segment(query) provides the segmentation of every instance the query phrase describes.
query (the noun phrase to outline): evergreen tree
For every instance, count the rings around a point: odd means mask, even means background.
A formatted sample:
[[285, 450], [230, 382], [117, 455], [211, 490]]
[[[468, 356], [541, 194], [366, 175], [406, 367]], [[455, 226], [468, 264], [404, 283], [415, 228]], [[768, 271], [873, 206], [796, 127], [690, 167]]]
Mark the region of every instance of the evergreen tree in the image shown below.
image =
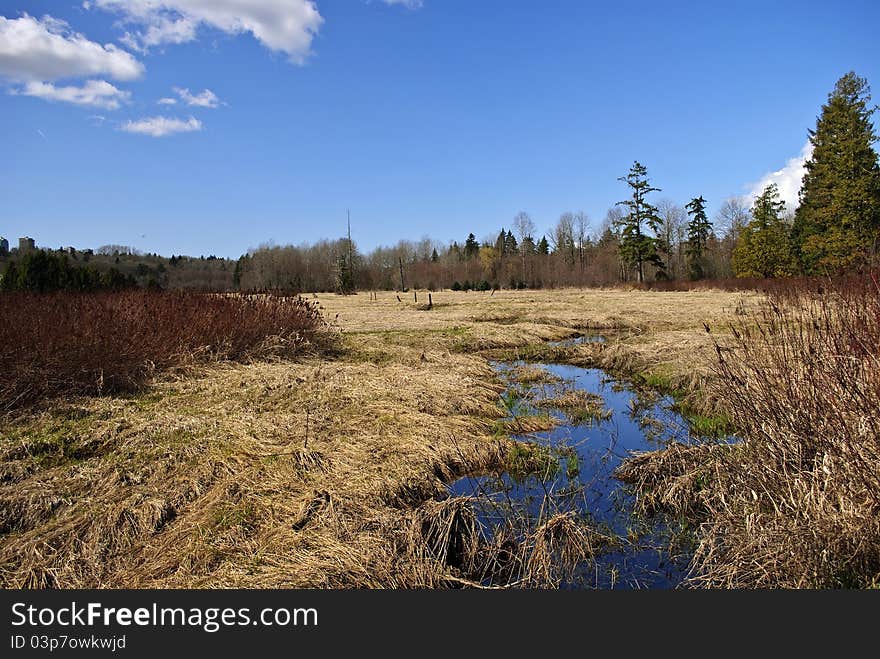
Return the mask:
[[851, 71], [838, 80], [817, 120], [816, 129], [809, 133], [813, 149], [811, 158], [807, 161], [800, 201], [792, 231], [794, 244], [802, 269], [809, 274], [839, 271], [863, 264], [876, 255], [880, 246], [880, 169], [877, 155], [872, 146], [877, 139], [871, 119], [876, 107], [870, 105], [871, 95], [867, 81]]
[[247, 258], [246, 255], [242, 255], [236, 262], [235, 268], [233, 274], [233, 284], [234, 288], [239, 289], [241, 285], [241, 281], [243, 266], [243, 261]]
[[339, 240], [336, 247], [337, 251], [335, 269], [335, 289], [337, 293], [345, 295], [351, 294], [356, 291], [356, 278], [355, 271], [358, 258], [356, 246], [350, 237], [350, 230], [348, 237]]
[[467, 261], [477, 257], [479, 253], [480, 246], [473, 233], [469, 233], [465, 242], [464, 249], [464, 257]]
[[[657, 237], [663, 222], [658, 213], [658, 209], [647, 201], [647, 195], [661, 189], [651, 187], [646, 168], [636, 160], [626, 176], [617, 179], [627, 183], [632, 190], [632, 198], [617, 203], [628, 208], [628, 213], [614, 222], [620, 233], [620, 255], [629, 265], [637, 268], [639, 282], [644, 282], [644, 264], [649, 263], [665, 273], [665, 267], [658, 253], [659, 241]], [[654, 235], [646, 234], [646, 229], [650, 230]]]
[[732, 254], [732, 267], [736, 277], [777, 277], [793, 275], [797, 269], [796, 262], [791, 248], [789, 227], [782, 216], [786, 206], [780, 198], [776, 184], [769, 184], [755, 201], [751, 211], [752, 219], [740, 233], [737, 245]]
[[0, 290], [9, 291], [13, 291], [18, 289], [19, 275], [17, 266], [15, 261], [9, 261], [6, 267], [1, 280], [0, 278]]
[[505, 256], [506, 238], [506, 230], [502, 228], [494, 243], [494, 247], [499, 257], [502, 258]]
[[518, 253], [518, 243], [512, 231], [513, 230], [508, 230], [506, 235], [504, 239], [504, 251], [505, 255], [514, 255]]
[[48, 292], [58, 290], [71, 290], [88, 291], [129, 287], [136, 286], [135, 278], [123, 274], [115, 267], [103, 272], [92, 266], [77, 266], [70, 263], [65, 256], [39, 250], [24, 255], [18, 263], [10, 260], [2, 277], [2, 290], [14, 291]]
[[504, 258], [510, 256], [518, 254], [518, 244], [513, 232], [502, 228], [495, 242], [494, 247], [497, 251], [500, 258]]
[[337, 256], [335, 272], [335, 290], [338, 294], [347, 295], [354, 292], [354, 283], [353, 270], [349, 261], [346, 251], [341, 249]]
[[537, 254], [545, 256], [549, 255], [550, 251], [549, 243], [546, 236], [542, 236], [541, 240], [537, 243]]
[[435, 263], [439, 260], [439, 256], [437, 252], [436, 248], [434, 248], [431, 255], [431, 263]]
[[706, 215], [705, 208], [706, 200], [702, 196], [692, 199], [685, 207], [691, 219], [687, 227], [688, 243], [686, 251], [689, 279], [696, 280], [705, 278], [706, 270], [705, 253], [709, 239], [712, 233], [712, 226]]

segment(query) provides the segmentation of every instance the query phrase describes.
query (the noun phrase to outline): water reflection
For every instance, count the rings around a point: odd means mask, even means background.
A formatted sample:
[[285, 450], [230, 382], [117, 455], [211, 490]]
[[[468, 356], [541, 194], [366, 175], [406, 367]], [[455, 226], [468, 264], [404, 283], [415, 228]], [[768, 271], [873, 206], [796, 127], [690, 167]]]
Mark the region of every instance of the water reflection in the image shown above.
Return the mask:
[[[550, 378], [535, 378], [527, 385], [510, 383], [505, 400], [513, 415], [540, 412], [545, 401], [576, 391], [598, 394], [607, 413], [573, 418], [569, 411], [548, 410], [561, 423], [550, 431], [520, 435], [516, 438], [546, 447], [560, 466], [553, 474], [514, 476], [508, 473], [461, 479], [450, 486], [451, 494], [474, 497], [474, 506], [487, 535], [498, 525], [535, 524], [555, 512], [575, 511], [613, 540], [595, 560], [583, 565], [565, 587], [590, 587], [671, 588], [682, 582], [690, 555], [688, 548], [680, 546], [678, 524], [668, 519], [639, 520], [633, 516], [633, 497], [628, 488], [612, 477], [615, 470], [631, 451], [657, 450], [670, 441], [691, 442], [687, 421], [674, 411], [672, 398], [633, 389], [608, 377], [603, 371], [566, 365], [542, 364]], [[495, 364], [503, 376], [523, 363]]]
[[558, 341], [554, 341], [548, 342], [548, 345], [552, 347], [568, 347], [590, 343], [605, 343], [606, 341], [605, 336], [595, 335], [583, 335]]

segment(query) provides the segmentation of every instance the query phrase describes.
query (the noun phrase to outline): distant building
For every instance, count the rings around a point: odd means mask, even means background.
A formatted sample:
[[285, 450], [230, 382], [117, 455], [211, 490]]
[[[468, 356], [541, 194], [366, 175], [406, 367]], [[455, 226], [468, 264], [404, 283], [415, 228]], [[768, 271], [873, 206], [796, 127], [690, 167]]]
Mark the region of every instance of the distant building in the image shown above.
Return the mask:
[[20, 237], [19, 240], [19, 252], [24, 253], [35, 250], [35, 242], [33, 238], [27, 237]]
[[4, 256], [8, 254], [9, 250], [9, 245], [8, 240], [4, 237], [0, 236], [0, 255]]

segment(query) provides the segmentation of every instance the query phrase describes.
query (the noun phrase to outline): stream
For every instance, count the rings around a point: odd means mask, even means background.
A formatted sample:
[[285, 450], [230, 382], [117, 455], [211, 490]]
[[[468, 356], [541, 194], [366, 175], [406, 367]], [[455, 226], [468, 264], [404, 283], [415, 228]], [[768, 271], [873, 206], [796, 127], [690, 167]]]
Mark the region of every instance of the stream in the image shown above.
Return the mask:
[[[613, 477], [614, 471], [631, 452], [657, 450], [670, 441], [689, 443], [702, 440], [691, 436], [688, 421], [675, 411], [672, 398], [639, 390], [607, 375], [603, 370], [560, 364], [532, 364], [527, 368], [542, 367], [550, 376], [544, 380], [525, 384], [510, 383], [505, 400], [514, 401], [509, 419], [527, 414], [548, 413], [559, 421], [553, 430], [512, 435], [516, 440], [544, 445], [559, 460], [560, 468], [554, 474], [513, 476], [507, 473], [462, 478], [448, 486], [452, 495], [470, 497], [484, 534], [490, 535], [498, 525], [523, 526], [523, 520], [540, 521], [549, 512], [573, 512], [614, 540], [593, 559], [579, 565], [573, 576], [562, 584], [562, 588], [675, 588], [684, 580], [692, 551], [675, 521], [659, 516], [642, 520], [633, 514], [634, 497], [627, 486]], [[598, 417], [585, 419], [559, 409], [549, 409], [540, 402], [572, 390], [600, 396], [594, 399], [603, 411]], [[513, 369], [525, 367], [523, 361], [492, 364], [505, 380]], [[601, 341], [599, 337], [578, 337], [574, 342]], [[556, 345], [574, 345], [570, 341]]]

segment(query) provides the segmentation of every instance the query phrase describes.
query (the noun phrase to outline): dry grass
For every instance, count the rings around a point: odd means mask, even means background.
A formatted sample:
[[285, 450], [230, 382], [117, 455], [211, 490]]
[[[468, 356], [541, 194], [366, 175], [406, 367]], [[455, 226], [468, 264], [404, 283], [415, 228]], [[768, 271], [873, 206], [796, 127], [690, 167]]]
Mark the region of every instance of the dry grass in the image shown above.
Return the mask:
[[854, 588], [880, 585], [880, 316], [880, 289], [876, 278], [849, 278], [816, 286], [813, 281], [772, 292], [761, 314], [737, 322], [733, 333], [718, 337], [715, 395], [727, 409], [743, 440], [738, 446], [675, 447], [634, 458], [619, 471], [620, 477], [636, 485], [644, 508], [669, 510], [701, 521], [691, 583], [698, 586], [721, 587]]
[[559, 289], [555, 290], [498, 291], [494, 293], [441, 291], [434, 293], [434, 310], [415, 313], [416, 305], [410, 301], [398, 302], [395, 293], [378, 292], [376, 300], [370, 301], [368, 293], [346, 296], [323, 294], [313, 297], [325, 310], [330, 321], [336, 317], [340, 324], [351, 331], [367, 332], [429, 330], [447, 331], [456, 327], [483, 335], [489, 345], [514, 346], [534, 342], [534, 338], [557, 340], [569, 337], [578, 332], [583, 334], [617, 332], [644, 334], [702, 328], [701, 323], [721, 320], [742, 305], [747, 310], [762, 296], [754, 293], [709, 290], [688, 292], [663, 292], [608, 290]]
[[59, 409], [13, 425], [3, 432], [3, 483], [0, 498], [9, 514], [0, 550], [0, 577], [4, 586], [121, 587], [282, 586], [433, 585], [431, 574], [407, 567], [405, 537], [397, 537], [413, 507], [442, 492], [442, 482], [504, 460], [505, 444], [488, 438], [489, 420], [501, 414], [488, 366], [457, 356], [438, 379], [428, 362], [416, 369], [396, 364], [380, 368], [368, 363], [284, 363], [210, 368], [200, 377], [157, 384], [148, 394], [132, 398], [83, 400], [74, 415]]
[[505, 375], [508, 380], [522, 385], [553, 384], [559, 383], [561, 379], [551, 373], [545, 368], [531, 364], [523, 364], [511, 368]]
[[718, 483], [725, 479], [730, 465], [735, 463], [734, 454], [739, 452], [739, 447], [719, 444], [706, 444], [688, 445], [673, 443], [663, 450], [635, 454], [621, 465], [614, 474], [618, 479], [633, 486], [638, 495], [637, 504], [639, 512], [650, 515], [659, 512], [670, 512], [681, 518], [703, 518], [709, 510], [707, 485], [711, 482]]
[[[434, 294], [434, 310], [420, 313], [411, 301], [398, 302], [396, 294], [380, 292], [372, 302], [367, 293], [350, 296], [322, 295], [316, 297], [330, 319], [336, 318], [344, 329], [373, 342], [376, 337], [406, 340], [412, 346], [435, 345], [454, 352], [478, 350], [495, 359], [525, 359], [529, 361], [561, 361], [581, 366], [599, 367], [624, 376], [638, 375], [647, 378], [652, 385], [686, 394], [684, 403], [696, 411], [711, 413], [718, 407], [710, 383], [714, 378], [714, 335], [725, 332], [732, 319], [756, 313], [764, 295], [750, 291], [699, 290], [668, 292], [611, 289], [605, 290], [563, 289], [531, 291], [461, 292], [443, 291]], [[574, 346], [550, 347], [541, 342], [562, 340], [578, 334], [603, 334], [609, 339], [605, 344], [587, 343]]]
[[541, 397], [535, 400], [535, 406], [544, 409], [552, 409], [564, 412], [573, 423], [584, 423], [596, 420], [607, 420], [611, 415], [611, 411], [606, 408], [603, 397], [597, 394], [578, 389], [564, 389], [546, 397]]
[[573, 560], [572, 537], [585, 552], [590, 546], [568, 522], [545, 520], [549, 526], [513, 551], [503, 540], [475, 540], [473, 525], [459, 503], [446, 502], [444, 482], [503, 465], [512, 445], [496, 433], [505, 411], [498, 401], [503, 386], [480, 351], [515, 348], [591, 330], [615, 332], [615, 338], [602, 348], [584, 345], [569, 349], [571, 357], [661, 371], [690, 382], [711, 350], [701, 322], [713, 323], [753, 297], [721, 292], [677, 293], [564, 290], [540, 292], [436, 293], [431, 311], [398, 302], [393, 294], [317, 297], [328, 319], [342, 327], [344, 352], [332, 360], [309, 356], [302, 361], [211, 365], [178, 377], [169, 374], [138, 395], [72, 399], [9, 421], [0, 431], [0, 585], [7, 587], [436, 587], [467, 583], [506, 555], [517, 556], [517, 579], [528, 586], [559, 579], [542, 557], [561, 552]]
[[758, 326], [741, 322], [732, 338], [720, 339], [718, 371], [721, 394], [746, 442], [736, 469], [715, 491], [696, 560], [703, 585], [730, 587], [768, 586], [833, 588], [877, 586], [880, 582], [880, 335], [880, 285], [876, 276], [827, 282], [822, 286], [797, 286], [771, 295]]

